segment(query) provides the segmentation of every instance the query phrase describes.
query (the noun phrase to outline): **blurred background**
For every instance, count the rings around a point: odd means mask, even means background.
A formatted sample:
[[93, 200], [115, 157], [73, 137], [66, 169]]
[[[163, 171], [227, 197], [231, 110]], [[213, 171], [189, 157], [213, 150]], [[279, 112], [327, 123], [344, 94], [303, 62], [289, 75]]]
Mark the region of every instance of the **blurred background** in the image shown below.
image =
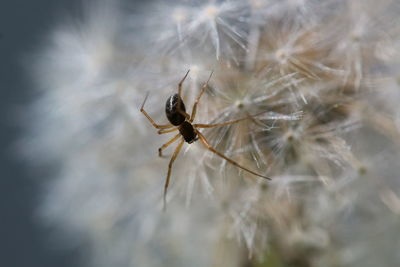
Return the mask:
[[[400, 22], [398, 1], [337, 0], [317, 1], [270, 0], [228, 1], [160, 1], [139, 10], [139, 0], [120, 1], [124, 6], [114, 6], [117, 0], [16, 1], [0, 5], [0, 95], [1, 189], [0, 267], [49, 266], [224, 266], [307, 267], [334, 266], [353, 267], [398, 266], [400, 202], [398, 166], [400, 155], [399, 69]], [[147, 92], [151, 92], [146, 107], [156, 121], [165, 120], [163, 104], [188, 68], [192, 70], [185, 83], [188, 98], [193, 99], [205, 82], [211, 70], [215, 71], [196, 118], [202, 123], [222, 122], [268, 111], [257, 119], [261, 124], [249, 122], [204, 133], [225, 154], [229, 153], [273, 176], [273, 181], [267, 184], [255, 179], [242, 179], [245, 175], [195, 144], [186, 150], [174, 167], [173, 178], [169, 191], [168, 213], [161, 213], [162, 190], [166, 171], [166, 160], [157, 157], [157, 148], [167, 136], [160, 137], [138, 110]]]
[[34, 180], [44, 176], [40, 169], [33, 173], [28, 168], [27, 164], [18, 159], [15, 150], [15, 144], [22, 135], [24, 128], [18, 121], [18, 116], [23, 116], [24, 109], [34, 97], [34, 93], [27, 69], [26, 62], [44, 40], [56, 22], [65, 15], [74, 16], [79, 9], [80, 1], [72, 0], [50, 0], [20, 1], [2, 1], [0, 5], [0, 102], [0, 139], [1, 145], [0, 170], [0, 198], [1, 213], [0, 218], [0, 266], [9, 267], [39, 266], [43, 267], [58, 266], [78, 266], [78, 260], [79, 248], [54, 247], [49, 234], [49, 230], [39, 224], [35, 212], [41, 197], [39, 184]]

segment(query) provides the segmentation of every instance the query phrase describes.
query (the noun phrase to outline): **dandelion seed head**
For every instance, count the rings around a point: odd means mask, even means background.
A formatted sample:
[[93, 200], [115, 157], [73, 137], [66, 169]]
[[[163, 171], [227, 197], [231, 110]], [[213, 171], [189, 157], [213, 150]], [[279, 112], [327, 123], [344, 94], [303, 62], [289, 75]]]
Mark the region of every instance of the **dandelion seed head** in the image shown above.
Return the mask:
[[251, 8], [255, 9], [257, 8], [261, 8], [267, 5], [268, 5], [268, 1], [262, 0], [249, 0], [249, 5], [250, 3]]
[[285, 48], [281, 48], [277, 50], [275, 54], [276, 60], [281, 64], [286, 64], [291, 55], [291, 53], [289, 49]]
[[187, 19], [188, 11], [181, 7], [177, 7], [172, 13], [172, 18], [177, 22], [175, 23], [180, 23], [184, 22]]
[[211, 4], [204, 7], [204, 11], [202, 13], [207, 19], [211, 19], [213, 20], [218, 15], [219, 11], [218, 7], [212, 4]]
[[[144, 15], [132, 14], [130, 9], [120, 9], [105, 2], [85, 13], [85, 18], [74, 28], [69, 21], [55, 29], [47, 45], [40, 51], [34, 72], [41, 95], [32, 106], [31, 137], [27, 139], [32, 162], [56, 163], [59, 169], [52, 182], [47, 185], [41, 212], [44, 221], [66, 231], [74, 242], [89, 243], [94, 266], [257, 266], [275, 258], [280, 265], [331, 266], [362, 266], [370, 259], [388, 259], [384, 250], [392, 252], [397, 230], [399, 184], [397, 174], [399, 156], [398, 59], [399, 20], [396, 12], [400, 7], [390, 0], [373, 5], [358, 1], [286, 1], [174, 1], [168, 4], [156, 3], [143, 11]], [[184, 145], [173, 166], [167, 198], [167, 212], [162, 212], [162, 195], [169, 160], [177, 144], [172, 144], [165, 151], [165, 158], [158, 158], [157, 149], [174, 135], [159, 135], [139, 110], [147, 92], [146, 112], [159, 124], [169, 123], [164, 114], [166, 99], [177, 92], [179, 82], [189, 69], [189, 74], [182, 86], [182, 95], [188, 114], [203, 85], [205, 90], [198, 107], [194, 124], [216, 124], [239, 119], [244, 119], [237, 123], [199, 130], [216, 150], [247, 168], [273, 179], [267, 181], [238, 168], [205, 148], [199, 140]], [[378, 225], [391, 234], [382, 236]], [[396, 262], [396, 253], [390, 253], [390, 261]], [[381, 248], [370, 244], [375, 237]]]

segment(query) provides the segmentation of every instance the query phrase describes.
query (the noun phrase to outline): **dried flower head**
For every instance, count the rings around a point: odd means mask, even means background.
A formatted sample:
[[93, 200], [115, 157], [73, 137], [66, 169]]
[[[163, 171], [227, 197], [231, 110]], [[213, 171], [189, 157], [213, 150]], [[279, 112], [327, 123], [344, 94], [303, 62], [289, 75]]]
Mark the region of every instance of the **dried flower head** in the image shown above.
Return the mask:
[[[42, 94], [32, 106], [34, 122], [28, 145], [33, 160], [56, 164], [61, 167], [53, 181], [46, 185], [47, 194], [40, 212], [46, 221], [72, 233], [77, 240], [91, 245], [93, 265], [98, 266], [359, 266], [395, 265], [399, 261], [397, 249], [400, 195], [398, 174], [400, 125], [399, 90], [400, 5], [395, 1], [330, 0], [326, 1], [301, 0], [197, 1], [154, 2], [142, 8], [143, 16], [108, 1], [92, 2], [80, 24], [67, 23], [56, 29], [37, 60], [34, 73]], [[149, 92], [146, 110], [159, 124], [165, 124], [165, 100], [176, 92], [176, 85], [190, 68], [190, 73], [183, 86], [183, 98], [186, 106], [191, 107], [210, 73], [214, 70], [197, 111], [196, 123], [218, 123], [248, 117], [239, 123], [201, 130], [211, 145], [243, 166], [274, 179], [268, 182], [231, 165], [196, 142], [187, 145], [174, 163], [169, 190], [167, 212], [161, 212], [164, 180], [167, 174], [167, 160], [157, 157], [157, 149], [171, 137], [157, 134], [139, 110], [145, 94]]]

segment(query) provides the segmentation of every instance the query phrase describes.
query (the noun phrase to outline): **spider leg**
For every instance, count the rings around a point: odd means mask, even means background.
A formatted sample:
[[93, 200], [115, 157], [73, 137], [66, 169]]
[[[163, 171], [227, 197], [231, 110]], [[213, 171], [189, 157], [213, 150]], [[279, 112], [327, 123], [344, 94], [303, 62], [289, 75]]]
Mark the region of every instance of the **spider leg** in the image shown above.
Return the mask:
[[182, 115], [188, 120], [190, 120], [190, 115], [182, 110], [179, 109], [178, 112]]
[[224, 126], [233, 124], [246, 120], [251, 119], [254, 123], [259, 124], [254, 118], [255, 117], [263, 113], [265, 113], [265, 111], [259, 113], [254, 115], [250, 115], [247, 117], [242, 118], [235, 120], [225, 122], [221, 123], [213, 124], [193, 124], [194, 127], [201, 128], [211, 128]]
[[199, 128], [211, 128], [224, 126], [234, 124], [244, 120], [250, 119], [252, 117], [247, 117], [243, 118], [235, 120], [225, 122], [216, 124], [193, 124], [194, 127]]
[[174, 152], [170, 160], [168, 167], [168, 172], [164, 187], [163, 204], [163, 209], [165, 212], [166, 208], [166, 196], [169, 183], [170, 182], [171, 170], [173, 164], [181, 149], [184, 142], [184, 139], [182, 139], [179, 143]]
[[272, 179], [268, 177], [257, 173], [241, 165], [235, 161], [227, 157], [222, 153], [218, 151], [213, 147], [209, 144], [205, 137], [197, 130], [195, 128], [195, 130], [198, 135], [200, 140], [205, 147], [209, 150], [222, 158], [226, 160], [230, 163], [252, 174], [266, 179], [270, 180]]
[[179, 83], [178, 86], [178, 95], [181, 99], [181, 94], [183, 82], [184, 82], [190, 71], [190, 68], [185, 75]]
[[190, 71], [190, 68], [186, 73], [185, 75], [179, 83], [178, 86], [178, 108], [178, 112], [182, 115], [188, 120], [190, 119], [190, 115], [184, 111], [180, 109], [181, 105], [180, 100], [181, 102], [182, 96], [182, 87], [183, 83], [187, 77]]
[[196, 99], [192, 109], [192, 111], [189, 122], [192, 123], [194, 120], [196, 115], [197, 107], [198, 104], [202, 95], [204, 94], [205, 90], [207, 87], [209, 80], [210, 80], [213, 73], [213, 71], [212, 71], [208, 79], [201, 89], [200, 93], [199, 94]]
[[159, 157], [162, 157], [162, 151], [178, 139], [181, 135], [179, 132], [177, 135], [176, 135], [167, 142], [161, 146], [158, 150], [159, 154]]
[[158, 130], [157, 134], [158, 133], [159, 134], [163, 134], [173, 132], [179, 129], [177, 126], [176, 128], [170, 129], [162, 129]]
[[145, 98], [140, 109], [140, 113], [141, 111], [145, 116], [155, 128], [160, 129], [167, 129], [173, 127], [173, 125], [172, 124], [162, 125], [157, 124], [144, 109], [144, 106], [146, 101], [149, 94], [147, 93]]

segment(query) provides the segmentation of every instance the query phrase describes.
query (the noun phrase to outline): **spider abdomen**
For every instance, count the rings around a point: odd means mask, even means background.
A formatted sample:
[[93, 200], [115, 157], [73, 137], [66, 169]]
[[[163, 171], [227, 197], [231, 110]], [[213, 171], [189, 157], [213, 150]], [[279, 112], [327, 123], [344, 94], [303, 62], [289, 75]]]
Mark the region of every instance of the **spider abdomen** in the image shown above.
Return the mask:
[[[180, 109], [183, 113], [184, 112], [186, 111], [185, 106], [182, 99], [180, 99], [178, 94], [174, 94], [167, 99], [165, 111], [167, 117], [171, 124], [175, 126], [181, 125], [185, 120], [185, 116], [181, 113], [179, 111]], [[177, 106], [179, 105], [180, 107]]]
[[197, 140], [197, 135], [191, 123], [184, 121], [179, 127], [179, 131], [182, 136], [187, 143], [191, 143]]

